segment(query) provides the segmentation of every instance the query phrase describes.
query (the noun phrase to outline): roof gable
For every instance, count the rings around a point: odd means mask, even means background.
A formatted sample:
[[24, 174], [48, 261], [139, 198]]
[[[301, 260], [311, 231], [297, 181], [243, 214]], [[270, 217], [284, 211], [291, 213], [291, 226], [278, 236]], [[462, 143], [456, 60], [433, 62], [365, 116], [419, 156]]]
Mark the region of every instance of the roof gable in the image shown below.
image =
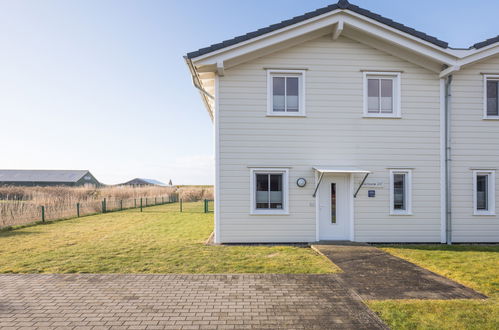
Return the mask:
[[386, 25], [431, 43], [439, 47], [444, 48], [448, 48], [448, 43], [404, 25], [370, 11], [349, 3], [347, 0], [340, 0], [338, 3], [324, 7], [269, 26], [219, 43], [188, 53], [187, 58], [191, 59], [197, 57], [249, 40], [254, 38], [313, 18], [339, 9], [344, 10], [348, 10], [369, 18]]

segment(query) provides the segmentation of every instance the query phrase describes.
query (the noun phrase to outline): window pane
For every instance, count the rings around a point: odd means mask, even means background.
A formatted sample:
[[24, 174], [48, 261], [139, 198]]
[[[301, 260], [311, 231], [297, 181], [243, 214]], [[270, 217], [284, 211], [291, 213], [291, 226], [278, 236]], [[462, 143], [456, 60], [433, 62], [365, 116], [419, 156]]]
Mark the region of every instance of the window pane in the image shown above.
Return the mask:
[[283, 77], [273, 77], [273, 111], [285, 111], [285, 78]]
[[378, 113], [379, 111], [379, 79], [368, 79], [368, 112], [371, 113]]
[[257, 174], [256, 177], [256, 207], [257, 209], [261, 209], [261, 208], [265, 209], [269, 208], [269, 188], [268, 181], [269, 183], [269, 178], [267, 174]]
[[393, 174], [393, 190], [394, 188], [393, 195], [394, 204], [393, 206], [394, 210], [406, 210], [406, 204], [405, 191], [406, 181], [405, 183], [406, 178], [406, 174], [403, 173]]
[[495, 116], [499, 115], [498, 103], [498, 81], [487, 81], [487, 115], [490, 116]]
[[331, 223], [335, 224], [336, 222], [336, 185], [337, 184], [333, 183], [331, 185]]
[[477, 188], [477, 210], [488, 210], [488, 175], [477, 175], [476, 180], [477, 180], [476, 184]]
[[286, 95], [287, 99], [287, 109], [285, 110], [292, 112], [298, 112], [299, 110], [299, 78], [297, 77], [289, 77], [285, 79], [287, 79], [286, 86], [287, 91]]
[[282, 178], [282, 174], [273, 174], [271, 175], [270, 176], [270, 208], [274, 208], [281, 209], [283, 208], [283, 199]]
[[393, 111], [393, 80], [391, 79], [381, 79], [381, 112], [384, 113], [392, 113]]

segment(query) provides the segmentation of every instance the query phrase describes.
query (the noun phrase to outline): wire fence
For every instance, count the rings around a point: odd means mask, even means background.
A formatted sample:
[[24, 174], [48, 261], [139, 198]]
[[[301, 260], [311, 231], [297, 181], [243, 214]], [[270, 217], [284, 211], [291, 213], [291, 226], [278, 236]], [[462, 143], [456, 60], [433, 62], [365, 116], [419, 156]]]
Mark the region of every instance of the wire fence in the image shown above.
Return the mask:
[[61, 203], [47, 203], [43, 205], [36, 204], [29, 201], [19, 200], [6, 200], [0, 201], [0, 229], [8, 227], [23, 225], [39, 222], [47, 222], [57, 220], [73, 218], [90, 215], [132, 209], [137, 209], [141, 211], [146, 207], [174, 203], [178, 203], [178, 194], [171, 194], [162, 196], [150, 197], [121, 199], [117, 198], [106, 198], [99, 200], [76, 201]]
[[210, 213], [214, 211], [214, 201], [206, 199], [202, 200], [191, 200], [184, 201], [179, 198], [178, 194], [171, 194], [162, 196], [150, 197], [121, 199], [117, 198], [105, 198], [101, 200], [95, 200], [82, 202], [54, 203], [49, 203], [45, 205], [38, 205], [28, 201], [17, 200], [5, 201], [0, 201], [0, 229], [14, 226], [25, 225], [39, 222], [43, 223], [58, 220], [74, 218], [91, 215], [133, 209], [142, 212], [144, 208], [161, 205], [170, 204], [178, 204], [178, 208], [174, 205], [168, 208], [162, 209], [162, 211], [167, 212], [202, 213]]

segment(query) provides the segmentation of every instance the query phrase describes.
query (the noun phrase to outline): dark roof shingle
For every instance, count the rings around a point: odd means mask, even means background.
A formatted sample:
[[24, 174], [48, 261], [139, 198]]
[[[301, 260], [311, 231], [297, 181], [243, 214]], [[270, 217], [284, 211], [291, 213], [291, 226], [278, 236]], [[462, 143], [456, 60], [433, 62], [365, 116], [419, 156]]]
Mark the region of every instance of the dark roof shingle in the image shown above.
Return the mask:
[[472, 47], [472, 48], [479, 49], [485, 47], [494, 43], [499, 42], [499, 34], [498, 36], [491, 38], [488, 39], [478, 43], [475, 43]]
[[443, 48], [448, 48], [448, 43], [397, 22], [367, 10], [351, 4], [346, 0], [340, 0], [338, 3], [322, 8], [304, 14], [258, 30], [209, 46], [187, 54], [187, 58], [191, 59], [218, 50], [231, 46], [236, 44], [283, 28], [335, 10], [340, 9], [349, 10], [399, 30]]

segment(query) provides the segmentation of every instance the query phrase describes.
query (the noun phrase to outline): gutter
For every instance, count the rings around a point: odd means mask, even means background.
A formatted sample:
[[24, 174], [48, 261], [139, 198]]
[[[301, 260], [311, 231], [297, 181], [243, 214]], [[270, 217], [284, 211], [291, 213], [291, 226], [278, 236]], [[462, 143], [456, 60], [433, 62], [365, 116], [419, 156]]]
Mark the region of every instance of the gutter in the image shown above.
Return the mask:
[[212, 121], [214, 120], [214, 115], [208, 99], [215, 100], [215, 97], [206, 91], [202, 86], [201, 82], [193, 64], [191, 59], [190, 59], [186, 56], [184, 56], [184, 60], [185, 60], [191, 74], [192, 80], [194, 86], [200, 93], [204, 104]]
[[451, 93], [452, 75], [448, 75], [445, 81], [445, 110], [444, 108], [445, 116], [445, 187], [445, 198], [446, 206], [445, 204], [446, 222], [446, 243], [451, 246], [452, 242], [452, 213], [451, 190], [451, 122], [450, 118], [451, 102]]

